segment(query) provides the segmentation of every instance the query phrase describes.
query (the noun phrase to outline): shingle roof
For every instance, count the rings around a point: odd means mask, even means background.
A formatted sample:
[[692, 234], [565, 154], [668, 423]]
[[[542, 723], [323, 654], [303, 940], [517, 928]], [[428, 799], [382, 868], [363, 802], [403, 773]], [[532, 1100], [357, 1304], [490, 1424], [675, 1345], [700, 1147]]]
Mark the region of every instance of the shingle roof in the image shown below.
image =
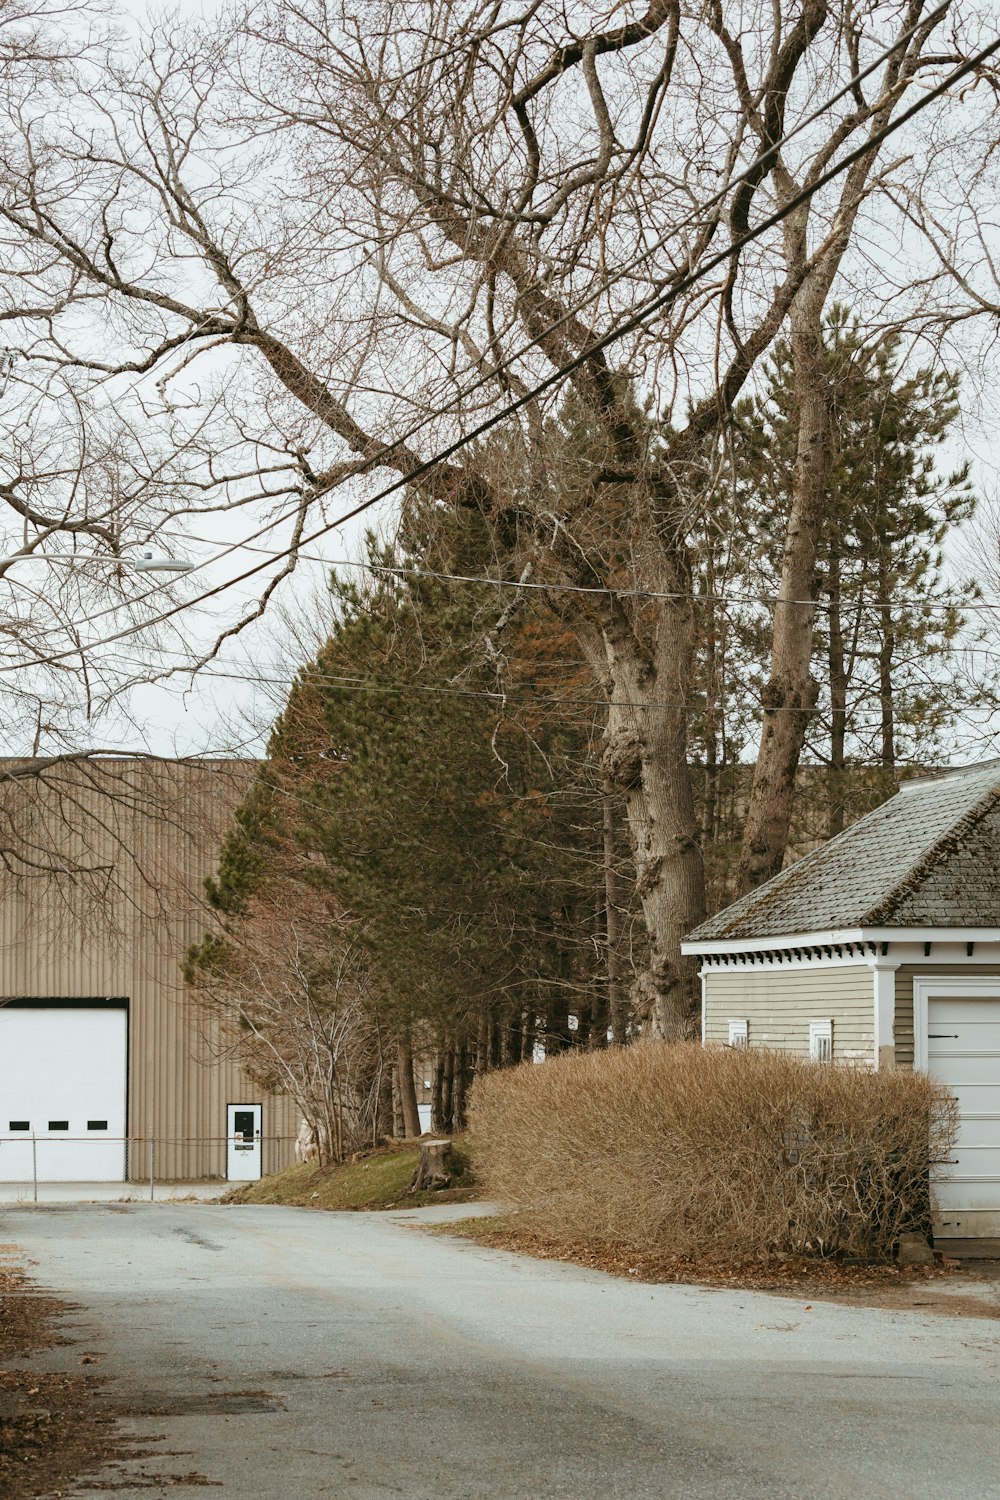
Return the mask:
[[988, 766], [904, 783], [899, 792], [855, 824], [696, 928], [685, 942], [784, 936], [863, 927], [1000, 927], [1000, 763]]

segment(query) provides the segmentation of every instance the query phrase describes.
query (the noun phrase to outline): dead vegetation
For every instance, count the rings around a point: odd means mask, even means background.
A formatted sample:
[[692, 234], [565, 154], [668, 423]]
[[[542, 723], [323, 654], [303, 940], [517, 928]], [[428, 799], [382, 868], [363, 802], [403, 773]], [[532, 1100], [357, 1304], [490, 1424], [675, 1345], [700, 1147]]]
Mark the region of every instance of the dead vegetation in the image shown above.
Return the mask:
[[897, 1264], [799, 1258], [762, 1262], [756, 1259], [726, 1260], [680, 1255], [669, 1250], [630, 1252], [618, 1245], [550, 1238], [525, 1229], [517, 1215], [497, 1215], [429, 1227], [429, 1233], [458, 1236], [490, 1248], [573, 1264], [644, 1283], [677, 1284], [760, 1292], [796, 1299], [811, 1311], [810, 1300], [860, 1306], [919, 1311], [950, 1316], [1000, 1319], [1000, 1263], [990, 1262], [974, 1266], [947, 1260], [936, 1266], [902, 1266]]
[[[93, 1373], [49, 1372], [19, 1367], [33, 1352], [72, 1342], [59, 1334], [58, 1323], [67, 1306], [36, 1288], [20, 1265], [8, 1259], [0, 1263], [0, 1494], [7, 1500], [26, 1500], [30, 1497], [67, 1495], [76, 1477], [123, 1456], [114, 1412], [94, 1401], [105, 1379]], [[97, 1364], [97, 1357], [86, 1353], [81, 1356], [67, 1354], [66, 1364]], [[0, 1247], [9, 1256], [12, 1247]]]
[[930, 1228], [929, 1173], [932, 1163], [948, 1155], [954, 1132], [954, 1103], [922, 1074], [829, 1067], [761, 1050], [749, 1052], [678, 1044], [571, 1056], [482, 1077], [473, 1090], [471, 1127], [482, 1194], [518, 1209], [521, 1229], [549, 1241], [615, 1248], [629, 1254], [671, 1255], [723, 1262], [770, 1262], [807, 1257], [889, 1261], [901, 1233]]

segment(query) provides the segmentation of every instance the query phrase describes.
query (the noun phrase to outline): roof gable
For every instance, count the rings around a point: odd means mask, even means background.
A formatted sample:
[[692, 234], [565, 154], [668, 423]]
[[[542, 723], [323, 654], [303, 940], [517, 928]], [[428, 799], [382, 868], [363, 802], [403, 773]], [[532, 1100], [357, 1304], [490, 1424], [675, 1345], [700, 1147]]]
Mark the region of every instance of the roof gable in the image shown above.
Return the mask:
[[1000, 766], [993, 766], [910, 783], [857, 823], [698, 927], [686, 941], [773, 937], [864, 926], [994, 927], [1000, 925]]

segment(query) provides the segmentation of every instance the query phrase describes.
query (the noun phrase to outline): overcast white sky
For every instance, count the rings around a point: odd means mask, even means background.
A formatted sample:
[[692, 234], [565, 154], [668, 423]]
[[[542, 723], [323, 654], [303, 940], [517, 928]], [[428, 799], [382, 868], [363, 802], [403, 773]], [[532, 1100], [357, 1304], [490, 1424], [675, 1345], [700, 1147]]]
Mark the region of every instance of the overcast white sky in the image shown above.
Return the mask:
[[[289, 650], [287, 631], [276, 610], [221, 652], [218, 661], [201, 674], [135, 688], [116, 716], [105, 718], [95, 732], [81, 722], [80, 738], [111, 747], [149, 750], [160, 754], [261, 753], [268, 727], [283, 699], [295, 653]], [[174, 553], [199, 565], [223, 550], [227, 555], [199, 570], [194, 579], [161, 577], [165, 603], [209, 589], [261, 561], [261, 552], [235, 545], [255, 532], [253, 516], [220, 512], [176, 531]], [[392, 529], [396, 508], [392, 501], [331, 532], [309, 550], [284, 592], [284, 605], [307, 620], [322, 613], [327, 578], [333, 561], [359, 557], [365, 528]], [[259, 580], [252, 580], [226, 591], [210, 609], [180, 616], [183, 643], [194, 651], [205, 648], [222, 628], [236, 620], [259, 596]], [[140, 25], [150, 18], [210, 16], [223, 7], [197, 0], [179, 0], [169, 5], [123, 0], [117, 14]], [[331, 499], [331, 515], [351, 507], [350, 491], [341, 491]], [[277, 549], [288, 539], [287, 530], [278, 529], [257, 545]], [[134, 644], [125, 643], [121, 653], [141, 663], [139, 636]], [[147, 665], [152, 672], [159, 662], [151, 651]], [[278, 678], [256, 685], [254, 677]], [[201, 366], [211, 367], [210, 355]]]
[[[253, 725], [265, 730], [283, 693], [280, 685], [257, 688], [249, 679], [262, 668], [265, 676], [287, 653], [282, 649], [283, 628], [277, 615], [268, 615], [260, 626], [223, 652], [217, 665], [196, 679], [138, 688], [118, 719], [104, 724], [99, 738], [105, 743], [169, 754], [259, 752], [264, 741], [253, 736]], [[976, 486], [988, 495], [1000, 491], [1000, 450], [996, 437], [998, 416], [992, 380], [967, 381], [964, 424], [941, 453], [942, 468], [971, 457]], [[395, 505], [389, 501], [382, 510], [347, 524], [312, 548], [286, 598], [308, 614], [311, 596], [321, 597], [331, 560], [357, 557], [365, 525], [391, 526]], [[198, 536], [177, 534], [176, 552], [198, 563], [220, 548], [237, 543], [252, 529], [247, 515], [222, 515], [199, 522]], [[225, 593], [211, 619], [182, 616], [190, 645], [200, 647], [214, 634], [211, 627], [236, 618], [243, 607], [257, 596], [254, 581]], [[260, 559], [258, 553], [237, 549], [196, 576], [199, 590], [231, 577]], [[172, 7], [132, 2], [125, 12], [137, 20], [174, 11], [190, 16], [212, 14], [220, 6], [184, 0]], [[182, 578], [163, 587], [181, 596], [187, 586]], [[346, 507], [350, 497], [344, 492], [336, 498]]]

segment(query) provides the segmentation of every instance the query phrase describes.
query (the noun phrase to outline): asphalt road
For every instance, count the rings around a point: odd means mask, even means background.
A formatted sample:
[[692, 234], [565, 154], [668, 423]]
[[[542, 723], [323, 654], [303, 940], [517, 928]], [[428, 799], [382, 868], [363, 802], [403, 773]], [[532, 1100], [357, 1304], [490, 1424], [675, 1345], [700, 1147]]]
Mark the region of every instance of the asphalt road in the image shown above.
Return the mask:
[[426, 1215], [327, 1214], [267, 1207], [110, 1205], [17, 1207], [3, 1212], [3, 1238], [18, 1242], [36, 1262], [39, 1281], [78, 1304], [68, 1327], [78, 1343], [34, 1357], [37, 1366], [59, 1369], [90, 1353], [113, 1380], [108, 1399], [136, 1408], [127, 1430], [156, 1454], [91, 1478], [88, 1495], [115, 1500], [216, 1493], [227, 1500], [391, 1500], [611, 1500], [858, 1500], [902, 1496], [910, 1500], [989, 1500], [1000, 1495], [1000, 1322], [798, 1303], [765, 1295], [639, 1284], [426, 1235], [413, 1226]]

